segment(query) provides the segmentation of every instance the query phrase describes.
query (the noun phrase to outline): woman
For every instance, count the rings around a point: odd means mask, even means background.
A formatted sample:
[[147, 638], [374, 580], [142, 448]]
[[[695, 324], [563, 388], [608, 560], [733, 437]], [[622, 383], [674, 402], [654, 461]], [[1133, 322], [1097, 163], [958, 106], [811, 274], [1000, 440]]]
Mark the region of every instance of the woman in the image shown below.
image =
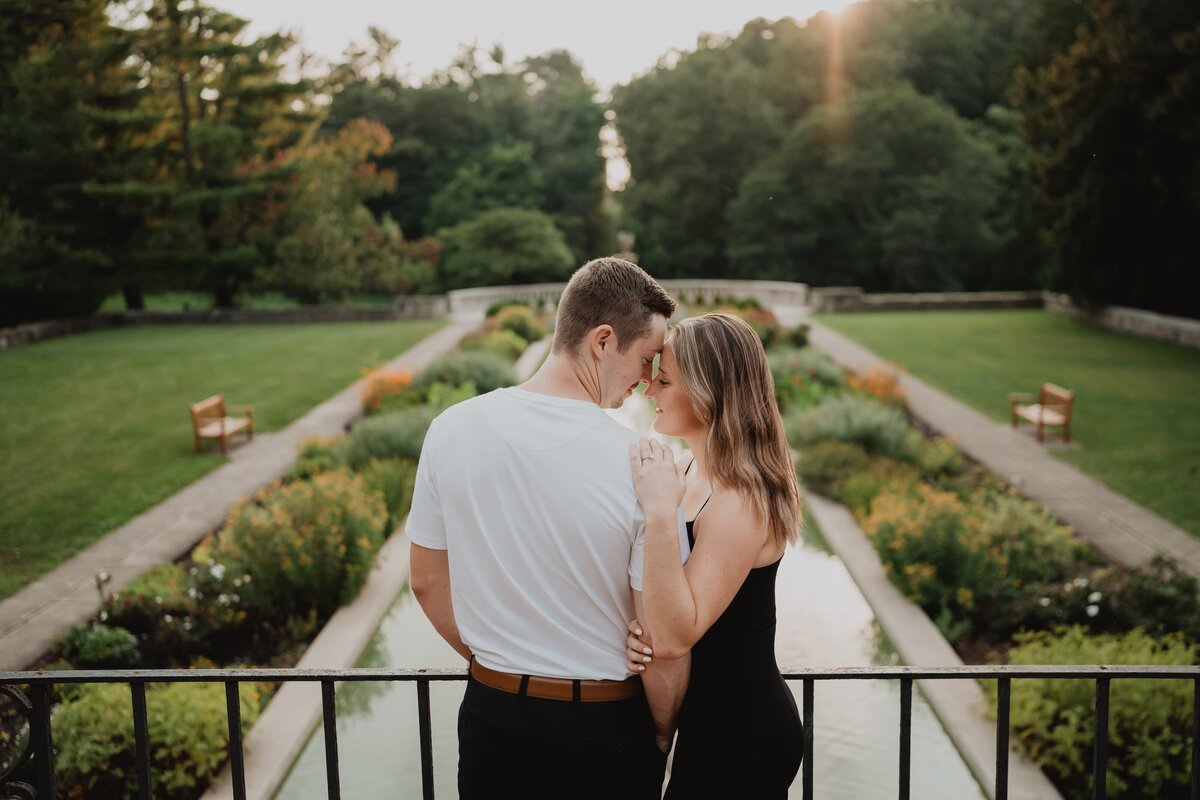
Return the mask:
[[[656, 432], [686, 439], [693, 458], [677, 464], [667, 448], [646, 438], [630, 452], [637, 492], [647, 520], [643, 588], [644, 620], [655, 655], [671, 659], [691, 652], [691, 675], [678, 720], [678, 736], [667, 798], [783, 798], [799, 768], [803, 750], [803, 728], [792, 694], [779, 673], [774, 654], [776, 573], [786, 546], [798, 538], [801, 521], [798, 485], [776, 402], [771, 374], [758, 335], [743, 321], [729, 314], [713, 313], [683, 321], [667, 336], [658, 373], [646, 393], [657, 405]], [[631, 670], [654, 669], [649, 649], [635, 634], [640, 627], [635, 619], [628, 644]], [[685, 566], [679, 558], [677, 513], [682, 505], [692, 551]]]

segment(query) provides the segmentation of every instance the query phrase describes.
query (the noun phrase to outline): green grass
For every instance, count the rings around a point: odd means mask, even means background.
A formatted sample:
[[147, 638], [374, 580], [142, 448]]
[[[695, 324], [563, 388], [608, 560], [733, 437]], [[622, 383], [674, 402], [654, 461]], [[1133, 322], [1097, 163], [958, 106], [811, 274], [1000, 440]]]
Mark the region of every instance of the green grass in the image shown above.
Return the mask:
[[5, 491], [0, 511], [0, 596], [4, 598], [107, 533], [226, 461], [222, 456], [193, 453], [188, 405], [220, 391], [230, 403], [254, 403], [256, 432], [278, 430], [354, 381], [377, 353], [379, 362], [388, 360], [442, 326], [440, 321], [239, 326], [168, 326], [113, 329], [48, 341], [0, 353], [0, 479]]
[[1200, 537], [1200, 350], [1113, 332], [1038, 310], [903, 312], [821, 315], [815, 319], [863, 344], [881, 356], [906, 367], [909, 372], [997, 420], [1009, 422], [1008, 392], [1034, 392], [1046, 380], [1076, 391], [1071, 448], [1050, 450], [1055, 456], [1091, 474], [1109, 486]]

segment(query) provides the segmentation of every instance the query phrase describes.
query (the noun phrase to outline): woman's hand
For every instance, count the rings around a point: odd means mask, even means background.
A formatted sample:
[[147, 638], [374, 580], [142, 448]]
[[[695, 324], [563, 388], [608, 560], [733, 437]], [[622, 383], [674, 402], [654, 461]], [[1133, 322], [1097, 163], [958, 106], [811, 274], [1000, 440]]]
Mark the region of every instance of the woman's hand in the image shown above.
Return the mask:
[[637, 497], [647, 517], [659, 515], [674, 517], [683, 499], [685, 488], [685, 477], [676, 464], [672, 451], [657, 441], [643, 437], [638, 443], [630, 445], [630, 456]]
[[637, 673], [644, 672], [646, 668], [652, 661], [652, 649], [642, 640], [643, 630], [638, 620], [634, 619], [628, 624], [627, 649], [627, 668], [632, 672]]

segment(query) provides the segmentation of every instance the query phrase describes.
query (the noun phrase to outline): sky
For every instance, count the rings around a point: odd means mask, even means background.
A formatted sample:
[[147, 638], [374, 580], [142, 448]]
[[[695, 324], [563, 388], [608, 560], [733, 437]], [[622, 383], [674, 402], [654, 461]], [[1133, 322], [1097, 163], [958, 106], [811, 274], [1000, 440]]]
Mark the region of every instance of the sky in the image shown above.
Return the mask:
[[760, 17], [774, 20], [788, 15], [803, 20], [822, 10], [840, 10], [849, 0], [753, 0], [714, 2], [710, 0], [609, 0], [602, 2], [531, 0], [422, 0], [213, 0], [213, 5], [251, 20], [250, 32], [259, 35], [285, 29], [298, 34], [305, 49], [330, 60], [338, 59], [351, 40], [365, 40], [368, 25], [379, 26], [402, 42], [394, 57], [402, 73], [418, 79], [449, 65], [462, 43], [476, 42], [486, 51], [495, 43], [501, 43], [510, 62], [557, 48], [572, 52], [601, 90], [608, 90], [652, 68], [660, 56], [673, 49], [692, 50], [701, 33], [737, 33], [747, 21]]

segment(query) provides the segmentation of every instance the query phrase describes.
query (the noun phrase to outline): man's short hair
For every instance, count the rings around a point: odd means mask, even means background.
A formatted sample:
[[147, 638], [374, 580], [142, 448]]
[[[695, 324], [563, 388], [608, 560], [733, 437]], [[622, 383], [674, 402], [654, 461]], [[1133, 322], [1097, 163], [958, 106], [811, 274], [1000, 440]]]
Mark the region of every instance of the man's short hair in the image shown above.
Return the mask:
[[561, 297], [558, 308], [552, 350], [555, 354], [574, 353], [589, 331], [606, 323], [613, 328], [617, 338], [619, 352], [624, 352], [632, 342], [643, 336], [650, 330], [652, 317], [656, 314], [671, 319], [677, 304], [656, 280], [638, 265], [615, 257], [594, 259], [581, 267], [571, 277]]

